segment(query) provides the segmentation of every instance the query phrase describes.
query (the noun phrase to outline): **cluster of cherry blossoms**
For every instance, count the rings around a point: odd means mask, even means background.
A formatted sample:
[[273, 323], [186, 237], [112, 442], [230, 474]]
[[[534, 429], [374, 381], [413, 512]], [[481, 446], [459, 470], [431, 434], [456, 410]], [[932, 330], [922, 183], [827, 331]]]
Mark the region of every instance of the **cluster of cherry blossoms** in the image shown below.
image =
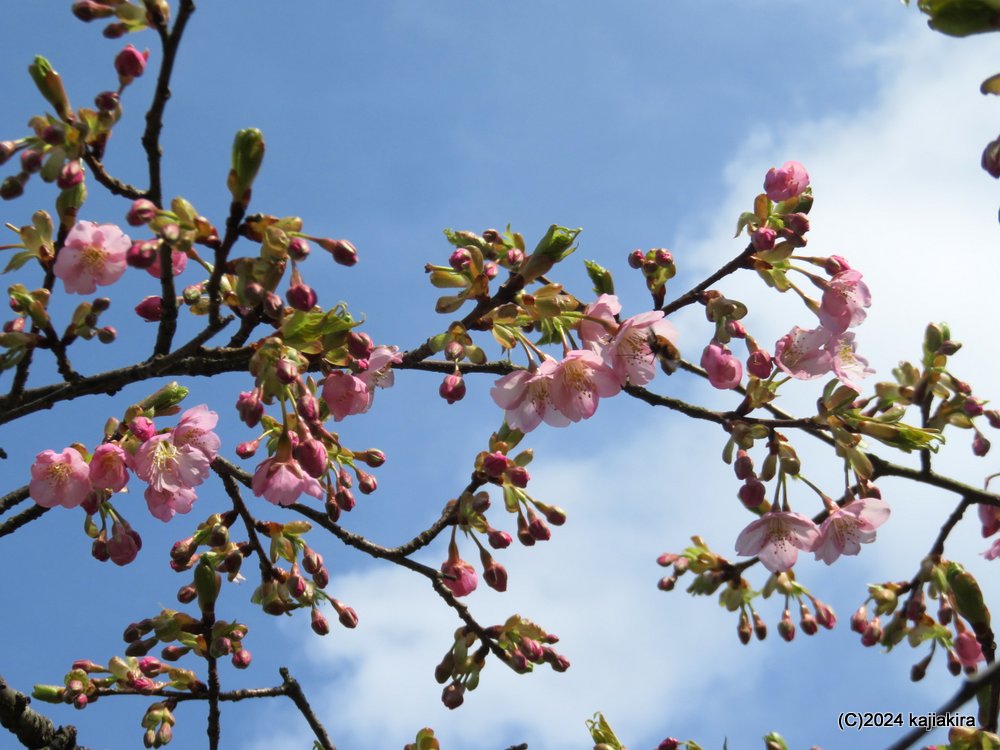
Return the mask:
[[536, 365], [533, 359], [529, 369], [511, 373], [500, 378], [491, 390], [492, 399], [505, 411], [505, 420], [510, 427], [525, 432], [532, 430], [542, 422], [559, 427], [594, 416], [600, 399], [615, 396], [625, 384], [644, 385], [651, 381], [655, 373], [657, 341], [676, 347], [677, 334], [673, 325], [664, 319], [661, 310], [642, 313], [617, 323], [621, 306], [616, 296], [602, 293], [595, 302], [585, 308], [579, 327], [579, 334], [586, 349], [567, 349], [559, 362], [541, 352], [542, 361]]
[[149, 511], [162, 521], [169, 521], [176, 513], [189, 513], [196, 498], [195, 488], [208, 476], [210, 463], [218, 453], [220, 442], [213, 430], [219, 418], [204, 404], [184, 411], [176, 427], [158, 431], [152, 420], [144, 416], [135, 416], [110, 439], [99, 445], [90, 456], [83, 445], [75, 444], [59, 452], [48, 450], [38, 453], [30, 469], [29, 495], [40, 505], [47, 508], [58, 506], [69, 508], [82, 506], [90, 516], [99, 512], [104, 523], [109, 516], [113, 522], [110, 535], [105, 527], [99, 531], [88, 522], [88, 530], [95, 539], [94, 556], [124, 565], [134, 559], [142, 540], [109, 501], [113, 494], [124, 491], [132, 472], [147, 484], [144, 495]]
[[[333, 416], [334, 422], [370, 410], [376, 387], [390, 387], [395, 379], [391, 366], [401, 360], [397, 347], [375, 346], [367, 334], [351, 331], [346, 335], [344, 347], [345, 370], [332, 369], [319, 384], [302, 377], [309, 364], [300, 352], [276, 338], [265, 339], [250, 364], [258, 385], [254, 389], [240, 394], [235, 405], [243, 422], [252, 429], [263, 423], [264, 432], [254, 440], [241, 443], [236, 450], [241, 457], [248, 458], [267, 440], [269, 457], [258, 463], [251, 485], [254, 493], [277, 505], [291, 505], [304, 493], [318, 499], [326, 498], [326, 511], [334, 521], [356, 505], [351, 488], [355, 482], [344, 466], [352, 468], [362, 494], [374, 492], [377, 487], [376, 479], [359, 467], [359, 462], [375, 468], [385, 462], [384, 454], [377, 450], [349, 451], [343, 448], [337, 435], [328, 431], [324, 425], [325, 418]], [[265, 405], [276, 398], [289, 407], [282, 422], [265, 416]]]
[[738, 555], [757, 556], [762, 564], [773, 573], [788, 571], [795, 565], [799, 551], [814, 552], [816, 559], [831, 565], [840, 555], [857, 555], [860, 551], [860, 545], [875, 542], [877, 528], [887, 520], [890, 514], [890, 507], [882, 500], [875, 486], [868, 485], [867, 490], [870, 494], [850, 501], [841, 506], [826, 497], [827, 515], [820, 525], [803, 515], [795, 512], [773, 510], [765, 513], [746, 527], [737, 538], [735, 546]]

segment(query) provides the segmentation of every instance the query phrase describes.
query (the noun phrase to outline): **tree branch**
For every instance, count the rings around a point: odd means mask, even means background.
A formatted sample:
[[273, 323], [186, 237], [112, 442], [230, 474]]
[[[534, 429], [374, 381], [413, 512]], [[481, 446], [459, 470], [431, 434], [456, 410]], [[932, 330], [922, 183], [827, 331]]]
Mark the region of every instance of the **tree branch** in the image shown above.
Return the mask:
[[28, 748], [44, 748], [48, 750], [88, 750], [76, 743], [76, 728], [72, 726], [60, 727], [56, 728], [50, 720], [29, 707], [30, 698], [8, 686], [4, 678], [0, 675], [0, 724], [15, 736], [22, 745]]

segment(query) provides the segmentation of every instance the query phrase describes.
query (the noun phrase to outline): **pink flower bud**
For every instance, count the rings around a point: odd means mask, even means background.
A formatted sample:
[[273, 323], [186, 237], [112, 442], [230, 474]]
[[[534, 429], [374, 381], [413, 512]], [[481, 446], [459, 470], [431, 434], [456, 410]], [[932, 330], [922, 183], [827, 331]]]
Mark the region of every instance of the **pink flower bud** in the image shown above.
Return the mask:
[[341, 605], [337, 608], [338, 603], [334, 599], [334, 604], [338, 612], [338, 619], [341, 625], [349, 629], [357, 628], [358, 618], [357, 614], [353, 608]]
[[297, 365], [292, 361], [284, 357], [277, 361], [275, 368], [275, 376], [281, 383], [288, 384], [296, 382], [299, 378], [300, 374]]
[[483, 573], [483, 577], [488, 586], [499, 592], [506, 592], [508, 579], [506, 569], [500, 564], [493, 561], [493, 564], [485, 567]]
[[132, 226], [138, 226], [145, 225], [157, 217], [158, 209], [155, 204], [146, 199], [137, 199], [132, 204], [126, 216], [127, 223]]
[[502, 452], [494, 452], [486, 455], [483, 460], [483, 470], [490, 478], [498, 478], [506, 471], [511, 462]]
[[377, 481], [374, 476], [365, 472], [358, 471], [358, 488], [362, 494], [371, 494], [377, 490]]
[[979, 457], [984, 457], [989, 452], [991, 445], [990, 441], [980, 432], [976, 429], [972, 444], [972, 450], [974, 454]]
[[876, 617], [869, 622], [862, 633], [862, 644], [866, 647], [871, 647], [875, 645], [881, 640], [883, 633], [879, 619], [880, 618]]
[[504, 549], [510, 546], [512, 539], [511, 535], [505, 531], [495, 529], [491, 529], [488, 533], [488, 542], [491, 547], [495, 549]]
[[133, 45], [129, 44], [121, 51], [117, 55], [114, 62], [115, 69], [118, 74], [121, 83], [126, 84], [143, 75], [149, 56], [149, 51], [148, 49], [143, 52], [139, 52]]
[[300, 262], [306, 259], [310, 252], [310, 247], [307, 241], [301, 237], [294, 237], [289, 241], [288, 250], [289, 256], [295, 261]]
[[11, 141], [2, 141], [0, 144], [0, 165], [6, 163], [17, 150], [17, 144]]
[[745, 449], [739, 449], [734, 464], [734, 471], [737, 479], [744, 480], [753, 475], [753, 461]]
[[742, 365], [725, 346], [713, 341], [704, 349], [700, 364], [707, 372], [709, 381], [716, 389], [731, 389], [738, 385], [742, 377]]
[[761, 251], [768, 250], [774, 247], [775, 241], [777, 237], [777, 232], [772, 228], [764, 226], [759, 228], [752, 232], [750, 239], [751, 243], [755, 251]]
[[95, 106], [102, 112], [112, 112], [119, 108], [120, 102], [120, 98], [117, 92], [111, 91], [104, 91], [96, 94], [94, 101]]
[[286, 294], [286, 298], [290, 306], [297, 310], [308, 311], [312, 309], [317, 303], [317, 294], [312, 288], [305, 284], [296, 284], [288, 288]]
[[790, 612], [786, 609], [784, 612], [782, 617], [778, 624], [778, 633], [786, 641], [790, 642], [794, 639], [795, 633], [795, 626], [791, 619]]
[[453, 710], [461, 706], [464, 701], [464, 694], [465, 686], [457, 682], [453, 682], [446, 687], [442, 694], [442, 702], [446, 708]]
[[351, 490], [349, 488], [341, 486], [335, 494], [335, 502], [337, 507], [344, 512], [349, 512], [356, 506], [356, 501]]
[[311, 629], [317, 634], [322, 636], [329, 634], [329, 624], [326, 618], [322, 615], [318, 609], [314, 607], [311, 611]]
[[283, 312], [283, 304], [280, 297], [276, 294], [272, 292], [267, 292], [264, 297], [262, 304], [262, 310], [265, 316], [273, 320], [280, 320]]
[[641, 250], [637, 249], [628, 254], [628, 263], [630, 267], [637, 270], [643, 267], [645, 260], [645, 255]]
[[241, 419], [248, 427], [253, 428], [259, 423], [264, 411], [264, 406], [262, 400], [262, 394], [259, 388], [256, 388], [249, 392], [241, 392], [236, 403], [236, 407]]
[[506, 261], [509, 266], [516, 267], [524, 260], [525, 255], [520, 249], [515, 247], [508, 250], [505, 257]]
[[140, 416], [133, 419], [129, 424], [129, 431], [142, 442], [146, 442], [156, 434], [155, 424], [150, 419]]
[[27, 173], [22, 173], [7, 177], [0, 185], [0, 199], [7, 200], [11, 200], [16, 198], [23, 194], [25, 184], [28, 178]]
[[140, 269], [148, 269], [156, 263], [158, 259], [158, 242], [154, 241], [138, 241], [133, 243], [126, 252], [126, 261], [129, 266]]
[[251, 457], [255, 454], [259, 447], [259, 440], [255, 440], [251, 441], [246, 441], [237, 445], [235, 451], [240, 458], [246, 459]]
[[126, 565], [135, 559], [142, 545], [141, 537], [128, 524], [115, 522], [112, 527], [112, 535], [107, 544], [107, 551], [112, 562], [120, 566]]
[[92, 0], [78, 0], [72, 4], [71, 9], [73, 15], [82, 21], [87, 22], [97, 19], [101, 19], [110, 17], [114, 15], [114, 9], [108, 5]]
[[526, 468], [515, 465], [507, 470], [506, 475], [510, 483], [514, 486], [520, 488], [525, 488], [530, 480], [530, 476]]
[[147, 296], [135, 308], [136, 314], [144, 320], [148, 322], [157, 322], [162, 319], [163, 311], [163, 301], [161, 297], [157, 296]]
[[963, 404], [963, 411], [970, 417], [975, 417], [980, 416], [985, 412], [982, 401], [974, 397], [968, 397]]
[[810, 223], [806, 214], [798, 212], [782, 215], [781, 217], [785, 225], [785, 229], [800, 237], [804, 235], [809, 231]]
[[239, 650], [234, 652], [231, 658], [231, 662], [234, 668], [241, 669], [245, 669], [250, 665], [252, 658], [251, 654], [246, 648], [242, 648]]
[[983, 152], [981, 160], [981, 166], [990, 176], [1000, 179], [1000, 137], [988, 143]]
[[770, 200], [778, 202], [790, 199], [801, 194], [809, 186], [809, 176], [805, 169], [800, 163], [793, 161], [788, 161], [780, 168], [771, 168], [764, 177], [764, 190]]
[[484, 262], [484, 274], [488, 279], [492, 279], [496, 277], [499, 271], [498, 265], [493, 261], [488, 260]]
[[56, 181], [58, 188], [65, 190], [71, 188], [81, 183], [84, 179], [84, 172], [79, 160], [72, 160], [67, 162], [62, 168]]
[[42, 153], [34, 149], [27, 149], [21, 152], [20, 160], [22, 170], [27, 173], [32, 174], [36, 173], [42, 167]]
[[313, 438], [305, 440], [294, 449], [294, 455], [306, 473], [315, 478], [322, 477], [326, 472], [328, 461], [327, 449], [322, 442]]
[[461, 372], [457, 370], [450, 374], [446, 375], [439, 388], [439, 395], [450, 404], [452, 404], [462, 399], [466, 394], [466, 387]]
[[530, 519], [528, 525], [528, 531], [531, 537], [538, 541], [548, 541], [551, 537], [551, 531], [546, 522], [529, 510]]
[[351, 242], [344, 240], [336, 240], [323, 238], [316, 241], [325, 250], [331, 253], [336, 263], [347, 266], [352, 266], [356, 264], [358, 260], [358, 254], [356, 249]]
[[468, 249], [462, 247], [454, 249], [449, 258], [449, 264], [455, 271], [460, 271], [467, 267], [471, 261], [471, 255]]
[[822, 627], [829, 630], [835, 627], [837, 619], [833, 609], [827, 605], [815, 599], [814, 603], [816, 611], [816, 620]]
[[765, 379], [769, 377], [773, 369], [773, 365], [772, 358], [768, 352], [762, 349], [758, 349], [749, 355], [747, 362], [747, 369], [750, 374], [761, 379]]
[[657, 248], [653, 250], [654, 255], [653, 259], [655, 264], [660, 267], [670, 267], [675, 263], [671, 253], [667, 250], [662, 248]]
[[162, 663], [154, 657], [147, 656], [139, 659], [138, 666], [141, 672], [148, 677], [154, 677], [161, 673], [164, 669]]

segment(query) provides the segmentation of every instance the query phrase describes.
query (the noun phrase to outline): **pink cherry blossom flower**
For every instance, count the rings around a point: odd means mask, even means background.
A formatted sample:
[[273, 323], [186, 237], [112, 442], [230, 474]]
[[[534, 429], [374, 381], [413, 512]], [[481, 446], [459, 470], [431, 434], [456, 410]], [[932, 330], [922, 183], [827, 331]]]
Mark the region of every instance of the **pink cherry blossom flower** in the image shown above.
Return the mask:
[[178, 513], [183, 514], [190, 512], [197, 497], [193, 489], [186, 487], [180, 487], [175, 490], [157, 490], [150, 486], [143, 493], [150, 513], [161, 521], [168, 522]]
[[983, 504], [978, 504], [978, 514], [982, 527], [981, 531], [984, 538], [991, 536], [1000, 530], [1000, 508]]
[[116, 443], [103, 443], [94, 452], [89, 467], [89, 479], [93, 488], [109, 489], [117, 493], [127, 484], [129, 477], [127, 466], [127, 453]]
[[219, 439], [211, 430], [217, 422], [218, 416], [204, 405], [200, 405], [184, 412], [179, 423], [173, 430], [153, 436], [139, 446], [133, 458], [134, 467], [138, 476], [149, 484], [154, 492], [170, 495], [182, 489], [190, 489], [202, 483], [209, 473], [210, 462], [215, 458], [219, 447]]
[[616, 295], [601, 294], [595, 302], [584, 308], [584, 317], [581, 321], [579, 329], [580, 337], [585, 344], [606, 343], [618, 327], [616, 316], [621, 312], [621, 306]]
[[371, 396], [366, 382], [347, 372], [335, 370], [328, 374], [324, 381], [321, 395], [335, 421], [340, 421], [347, 416], [362, 413], [368, 410], [371, 400]]
[[650, 311], [626, 319], [603, 351], [604, 359], [614, 370], [620, 385], [627, 383], [638, 386], [648, 384], [656, 374], [656, 358], [650, 346], [650, 337], [665, 338], [676, 346], [678, 338], [677, 331], [669, 321], [663, 320], [663, 313], [659, 311]]
[[962, 631], [957, 637], [955, 641], [954, 650], [955, 655], [960, 663], [964, 667], [975, 667], [978, 662], [985, 661], [985, 657], [982, 651], [980, 644], [974, 635], [967, 631]]
[[533, 430], [543, 421], [552, 426], [561, 427], [569, 424], [570, 419], [556, 408], [551, 396], [552, 379], [557, 367], [555, 360], [545, 359], [533, 372], [520, 370], [504, 376], [497, 381], [491, 390], [491, 396], [497, 405], [505, 411], [505, 420], [511, 428], [526, 432]]
[[[186, 254], [178, 250], [171, 250], [171, 258], [172, 276], [176, 277], [182, 273], [186, 267], [188, 259]], [[154, 260], [146, 269], [149, 274], [157, 279], [161, 278], [162, 272], [160, 261], [160, 250], [158, 246], [154, 255]]]
[[323, 497], [323, 489], [318, 480], [305, 472], [294, 458], [283, 461], [273, 457], [265, 460], [258, 465], [251, 484], [254, 495], [265, 499], [276, 505], [287, 506], [295, 502], [303, 492], [316, 498]]
[[444, 583], [454, 595], [458, 597], [467, 595], [477, 588], [478, 582], [476, 570], [472, 565], [458, 557], [450, 557], [442, 564], [441, 571], [447, 576], [453, 576], [443, 578]]
[[701, 365], [707, 372], [709, 381], [716, 389], [729, 389], [734, 388], [740, 383], [742, 376], [742, 364], [727, 348], [713, 340], [705, 349], [701, 358]]
[[77, 507], [91, 491], [88, 466], [79, 452], [72, 448], [65, 448], [60, 454], [48, 449], [38, 453], [30, 470], [29, 495], [41, 506], [50, 508], [60, 505], [69, 508]]
[[792, 512], [768, 512], [748, 525], [737, 538], [735, 547], [738, 554], [746, 556], [756, 555], [767, 569], [773, 573], [777, 573], [790, 570], [796, 562], [799, 550], [811, 551], [820, 531], [812, 520], [800, 514]]
[[218, 414], [203, 404], [187, 410], [182, 414], [179, 422], [172, 432], [174, 444], [180, 448], [189, 446], [202, 452], [209, 461], [214, 460], [218, 453], [220, 446], [220, 438], [211, 430], [218, 424]]
[[764, 190], [770, 200], [778, 202], [790, 199], [802, 193], [809, 186], [809, 176], [802, 164], [795, 161], [788, 161], [780, 168], [772, 168], [766, 173], [764, 181]]
[[871, 301], [870, 291], [862, 280], [862, 274], [854, 270], [846, 270], [837, 274], [826, 283], [818, 316], [822, 326], [835, 334], [842, 333], [849, 328], [859, 325], [866, 317], [865, 308], [870, 307]]
[[391, 387], [394, 383], [394, 375], [390, 365], [402, 362], [398, 347], [381, 345], [374, 348], [368, 358], [367, 368], [358, 376], [367, 386], [371, 393], [375, 387], [386, 388]]
[[553, 372], [551, 386], [551, 399], [557, 410], [574, 422], [591, 417], [596, 411], [600, 398], [615, 396], [621, 389], [621, 384], [615, 372], [604, 363], [599, 355], [590, 350], [573, 350], [568, 352]]
[[785, 372], [795, 378], [807, 380], [816, 378], [830, 372], [832, 368], [831, 354], [825, 348], [831, 337], [831, 333], [822, 327], [812, 330], [806, 330], [796, 326], [775, 344], [774, 362]]
[[68, 232], [64, 246], [60, 249], [53, 268], [54, 275], [63, 280], [67, 292], [85, 294], [93, 293], [97, 287], [115, 283], [123, 274], [126, 267], [126, 254], [132, 242], [117, 226], [109, 224], [100, 225], [87, 221], [80, 221]]
[[832, 337], [826, 344], [825, 349], [831, 354], [831, 363], [835, 374], [843, 384], [856, 390], [860, 390], [856, 381], [875, 372], [872, 368], [868, 368], [868, 360], [856, 354], [856, 348], [855, 337], [853, 333], [845, 333]]
[[884, 523], [890, 515], [890, 508], [883, 500], [873, 497], [867, 497], [854, 500], [840, 508], [831, 511], [820, 527], [819, 535], [812, 550], [817, 558], [830, 565], [841, 555], [857, 555], [860, 551], [860, 545], [874, 542], [876, 537], [875, 529]]

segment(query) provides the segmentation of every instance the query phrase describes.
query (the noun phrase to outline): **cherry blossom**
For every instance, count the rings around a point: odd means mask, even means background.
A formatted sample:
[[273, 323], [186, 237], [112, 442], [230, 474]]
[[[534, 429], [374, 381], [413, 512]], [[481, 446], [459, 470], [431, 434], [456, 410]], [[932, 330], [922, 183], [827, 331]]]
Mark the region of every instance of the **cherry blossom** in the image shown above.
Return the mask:
[[855, 337], [853, 333], [844, 333], [837, 336], [832, 336], [824, 347], [831, 354], [831, 362], [834, 373], [843, 384], [858, 390], [857, 380], [875, 372], [872, 368], [868, 368], [868, 360], [856, 354], [856, 348]]
[[610, 340], [612, 333], [619, 327], [615, 317], [622, 311], [617, 295], [601, 294], [595, 302], [584, 308], [584, 317], [580, 323], [579, 330], [580, 338], [587, 344], [603, 344]]
[[764, 189], [768, 198], [773, 201], [784, 201], [799, 195], [809, 186], [809, 176], [802, 164], [795, 161], [788, 161], [780, 168], [772, 168], [765, 174]]
[[[172, 276], [176, 277], [182, 273], [186, 267], [188, 259], [186, 254], [178, 250], [171, 249], [171, 264]], [[155, 252], [153, 261], [146, 269], [149, 274], [158, 279], [161, 278], [162, 272], [160, 261], [160, 250], [158, 246]]]
[[255, 496], [262, 497], [276, 505], [287, 506], [295, 502], [303, 492], [316, 498], [323, 497], [323, 489], [317, 479], [306, 473], [295, 459], [280, 460], [276, 456], [265, 460], [258, 465], [250, 486]]
[[144, 494], [148, 509], [153, 516], [164, 522], [169, 522], [177, 513], [184, 514], [190, 512], [197, 497], [193, 489], [186, 487], [180, 487], [175, 490], [157, 490], [152, 487], [147, 487]]
[[324, 381], [321, 395], [335, 421], [340, 421], [347, 416], [365, 412], [369, 408], [371, 397], [367, 384], [359, 378], [347, 372], [335, 370], [327, 375]]
[[875, 529], [884, 523], [890, 515], [890, 507], [882, 500], [873, 496], [854, 500], [844, 506], [831, 511], [820, 527], [819, 535], [812, 550], [818, 560], [831, 564], [841, 555], [857, 555], [860, 551], [860, 545], [875, 542], [876, 534]]
[[595, 412], [600, 398], [613, 396], [621, 390], [621, 383], [613, 370], [607, 366], [595, 352], [587, 350], [573, 350], [566, 353], [565, 357], [557, 366], [552, 376], [551, 391], [552, 402], [557, 410], [574, 422], [591, 417]]
[[978, 662], [986, 660], [980, 644], [973, 634], [967, 631], [962, 631], [955, 640], [954, 651], [956, 657], [962, 666], [968, 668], [975, 667]]
[[41, 506], [50, 508], [60, 505], [69, 508], [77, 507], [91, 491], [88, 465], [78, 451], [73, 448], [65, 448], [60, 454], [48, 449], [38, 453], [30, 470], [29, 495]]
[[104, 443], [94, 451], [89, 467], [89, 479], [93, 487], [111, 490], [115, 492], [119, 491], [127, 484], [129, 477], [127, 466], [127, 454], [117, 443]]
[[870, 307], [871, 296], [868, 288], [862, 280], [862, 273], [849, 269], [836, 274], [825, 284], [821, 305], [818, 314], [821, 325], [832, 333], [838, 334], [858, 325], [866, 318], [865, 308]]
[[449, 555], [448, 559], [441, 566], [442, 573], [453, 578], [443, 577], [443, 582], [455, 596], [466, 596], [477, 588], [478, 582], [476, 570], [472, 565], [458, 557], [456, 551], [454, 555]]
[[796, 562], [799, 550], [810, 552], [819, 534], [819, 530], [814, 522], [805, 516], [792, 512], [769, 512], [752, 522], [741, 532], [736, 541], [735, 547], [738, 554], [746, 556], [756, 555], [767, 569], [773, 573], [777, 573], [790, 570]]
[[569, 424], [570, 419], [556, 408], [551, 396], [552, 381], [557, 365], [554, 360], [546, 359], [533, 371], [520, 370], [504, 376], [497, 381], [491, 390], [491, 396], [500, 408], [505, 410], [505, 420], [511, 428], [526, 432], [533, 430], [543, 421], [552, 426], [561, 427]]
[[371, 393], [375, 387], [386, 388], [391, 387], [394, 383], [394, 374], [390, 366], [403, 361], [397, 346], [377, 346], [372, 351], [367, 361], [367, 368], [358, 376], [367, 386]]
[[832, 368], [831, 355], [825, 348], [831, 337], [830, 332], [823, 328], [808, 330], [795, 326], [792, 330], [778, 341], [775, 346], [774, 362], [785, 372], [795, 378], [807, 380], [816, 378], [830, 372]]
[[665, 338], [676, 346], [678, 337], [675, 327], [664, 319], [662, 311], [651, 311], [628, 318], [624, 321], [603, 352], [605, 360], [613, 369], [621, 385], [628, 383], [639, 386], [649, 383], [655, 375], [656, 369], [655, 364], [656, 358], [649, 344], [650, 336]]
[[94, 293], [98, 285], [105, 286], [116, 282], [123, 274], [126, 268], [126, 254], [132, 242], [117, 226], [109, 224], [100, 225], [87, 221], [79, 221], [68, 233], [63, 247], [59, 250], [52, 272], [63, 281], [67, 292], [83, 294]]
[[716, 389], [730, 389], [735, 387], [740, 383], [742, 376], [742, 364], [725, 346], [713, 340], [704, 350], [701, 359], [701, 365], [707, 372], [709, 381]]

